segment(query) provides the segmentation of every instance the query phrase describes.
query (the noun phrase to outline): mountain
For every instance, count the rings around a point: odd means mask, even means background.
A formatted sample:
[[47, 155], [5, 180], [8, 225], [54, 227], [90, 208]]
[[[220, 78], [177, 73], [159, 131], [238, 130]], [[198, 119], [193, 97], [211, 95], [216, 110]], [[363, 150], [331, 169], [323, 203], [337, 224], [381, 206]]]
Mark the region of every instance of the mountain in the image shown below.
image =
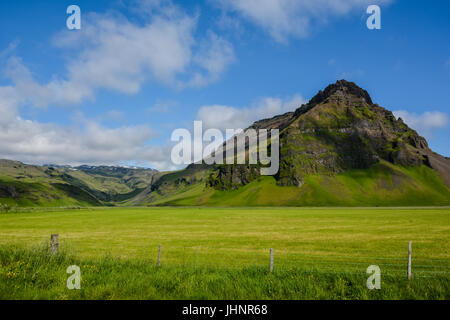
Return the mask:
[[140, 193], [151, 184], [155, 176], [159, 174], [156, 170], [137, 168], [98, 166], [81, 166], [77, 167], [50, 165], [40, 166], [24, 164], [18, 161], [0, 160], [0, 202], [13, 206], [92, 206], [109, 205], [130, 199]]
[[294, 112], [255, 122], [250, 129], [280, 129], [280, 168], [278, 174], [272, 177], [260, 177], [258, 165], [191, 165], [184, 170], [162, 176], [157, 182], [129, 201], [130, 204], [171, 205], [191, 205], [256, 206], [261, 205], [324, 206], [441, 205], [450, 205], [450, 160], [430, 150], [427, 141], [404, 123], [402, 119], [396, 119], [392, 112], [374, 103], [367, 92], [351, 82], [340, 80], [320, 92]]
[[94, 206], [99, 205], [250, 206], [439, 206], [450, 205], [450, 159], [433, 152], [425, 139], [386, 109], [374, 103], [368, 92], [351, 82], [340, 80], [319, 92], [307, 103], [292, 112], [255, 122], [247, 129], [254, 129], [258, 135], [261, 129], [280, 129], [280, 167], [276, 176], [261, 176], [259, 165], [219, 165], [191, 164], [186, 169], [174, 172], [161, 173], [151, 169], [98, 166], [34, 166], [7, 160], [0, 160], [0, 203], [24, 206]]

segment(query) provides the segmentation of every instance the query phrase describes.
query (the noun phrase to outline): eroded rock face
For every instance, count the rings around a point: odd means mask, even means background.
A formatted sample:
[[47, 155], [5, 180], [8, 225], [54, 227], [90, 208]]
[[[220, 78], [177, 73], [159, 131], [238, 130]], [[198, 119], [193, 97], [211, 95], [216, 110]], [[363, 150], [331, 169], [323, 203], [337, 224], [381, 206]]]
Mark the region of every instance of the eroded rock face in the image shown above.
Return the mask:
[[218, 190], [233, 190], [238, 188], [249, 183], [257, 178], [260, 174], [259, 167], [254, 165], [221, 165], [210, 175], [207, 181], [207, 186], [212, 187]]
[[[297, 109], [294, 113], [289, 113], [257, 122], [250, 127], [254, 129], [280, 129], [280, 169], [276, 177], [278, 184], [286, 186], [302, 186], [306, 175], [313, 174], [332, 175], [352, 169], [363, 169], [368, 168], [382, 159], [402, 166], [420, 166], [424, 164], [432, 168], [431, 152], [425, 139], [407, 126], [402, 119], [396, 119], [392, 112], [372, 102], [370, 95], [354, 83], [341, 80], [321, 91], [306, 104]], [[221, 190], [233, 189], [246, 184], [257, 178], [259, 174], [255, 166], [219, 166], [208, 181], [208, 185]], [[441, 169], [447, 167], [441, 163], [449, 161], [442, 157], [435, 161]]]

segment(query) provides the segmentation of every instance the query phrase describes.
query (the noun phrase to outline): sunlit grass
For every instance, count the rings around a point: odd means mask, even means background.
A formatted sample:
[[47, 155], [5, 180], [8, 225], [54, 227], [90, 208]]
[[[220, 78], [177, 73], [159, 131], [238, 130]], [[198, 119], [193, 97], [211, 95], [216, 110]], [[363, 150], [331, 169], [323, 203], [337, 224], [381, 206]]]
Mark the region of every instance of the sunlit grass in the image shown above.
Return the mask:
[[[450, 274], [450, 208], [444, 208], [232, 208], [99, 208], [95, 209], [67, 210], [59, 209], [48, 210], [40, 209], [0, 215], [0, 298], [89, 299], [184, 299], [312, 299], [316, 298], [335, 299], [449, 299]], [[65, 287], [66, 269], [70, 264], [80, 265], [83, 275], [83, 289], [79, 292], [70, 291]], [[379, 292], [370, 292], [365, 285], [367, 267], [373, 264], [379, 265], [382, 272], [383, 289]], [[50, 256], [44, 245], [53, 233], [59, 234], [61, 251], [57, 257]], [[408, 241], [413, 241], [413, 282], [408, 282], [406, 278]], [[275, 250], [275, 274], [268, 274], [270, 247]], [[162, 245], [162, 268], [156, 268], [158, 244]]]

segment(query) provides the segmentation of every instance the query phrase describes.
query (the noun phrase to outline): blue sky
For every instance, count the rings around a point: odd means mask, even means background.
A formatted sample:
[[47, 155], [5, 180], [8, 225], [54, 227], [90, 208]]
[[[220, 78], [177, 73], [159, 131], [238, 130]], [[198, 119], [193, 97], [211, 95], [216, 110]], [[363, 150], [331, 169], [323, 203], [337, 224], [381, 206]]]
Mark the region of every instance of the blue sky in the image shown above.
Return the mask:
[[[30, 163], [109, 164], [134, 164], [162, 169], [173, 169], [170, 162], [171, 132], [177, 128], [190, 128], [194, 120], [203, 120], [206, 127], [230, 128], [243, 127], [258, 119], [293, 110], [327, 85], [343, 78], [353, 81], [370, 92], [375, 102], [393, 111], [427, 138], [433, 150], [450, 157], [449, 133], [450, 87], [450, 2], [444, 0], [428, 1], [384, 0], [216, 0], [194, 1], [139, 0], [95, 1], [33, 1], [19, 0], [0, 2], [0, 158], [16, 159]], [[382, 30], [368, 30], [366, 9], [369, 4], [378, 4], [381, 8]], [[73, 3], [81, 8], [82, 30], [66, 29], [67, 7]]]

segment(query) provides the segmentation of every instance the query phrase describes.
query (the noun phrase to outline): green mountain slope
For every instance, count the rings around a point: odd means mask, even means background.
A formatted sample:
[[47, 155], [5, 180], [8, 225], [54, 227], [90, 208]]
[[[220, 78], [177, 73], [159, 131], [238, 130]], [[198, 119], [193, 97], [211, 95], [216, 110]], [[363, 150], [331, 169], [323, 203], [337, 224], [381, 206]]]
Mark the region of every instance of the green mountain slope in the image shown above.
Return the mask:
[[[307, 103], [293, 112], [257, 122], [250, 127], [254, 130], [280, 128], [280, 170], [275, 177], [263, 177], [259, 175], [259, 167], [251, 165], [190, 166], [185, 170], [176, 173], [176, 181], [168, 178], [164, 183], [155, 185], [131, 201], [135, 204], [170, 205], [264, 206], [337, 206], [426, 205], [450, 205], [450, 160], [431, 151], [426, 140], [411, 129], [400, 119], [396, 119], [392, 112], [373, 103], [369, 93], [352, 83], [342, 80], [321, 91]], [[195, 166], [197, 171], [197, 179], [181, 184], [177, 182], [189, 177]]]
[[0, 160], [0, 203], [7, 204], [11, 206], [58, 206], [90, 206], [109, 205], [130, 199], [140, 193], [152, 183], [153, 177], [158, 174], [156, 170], [115, 167], [95, 167], [87, 166], [75, 167], [41, 166], [27, 165], [20, 162], [7, 160]]
[[202, 182], [180, 188], [177, 191], [151, 202], [152, 205], [194, 206], [446, 206], [450, 205], [450, 190], [434, 170], [426, 166], [414, 167], [403, 167], [382, 161], [367, 169], [355, 169], [331, 176], [323, 175], [309, 175], [305, 177], [305, 181], [301, 187], [293, 186], [279, 186], [275, 177], [259, 177], [250, 183], [236, 189], [224, 191], [208, 187]]

